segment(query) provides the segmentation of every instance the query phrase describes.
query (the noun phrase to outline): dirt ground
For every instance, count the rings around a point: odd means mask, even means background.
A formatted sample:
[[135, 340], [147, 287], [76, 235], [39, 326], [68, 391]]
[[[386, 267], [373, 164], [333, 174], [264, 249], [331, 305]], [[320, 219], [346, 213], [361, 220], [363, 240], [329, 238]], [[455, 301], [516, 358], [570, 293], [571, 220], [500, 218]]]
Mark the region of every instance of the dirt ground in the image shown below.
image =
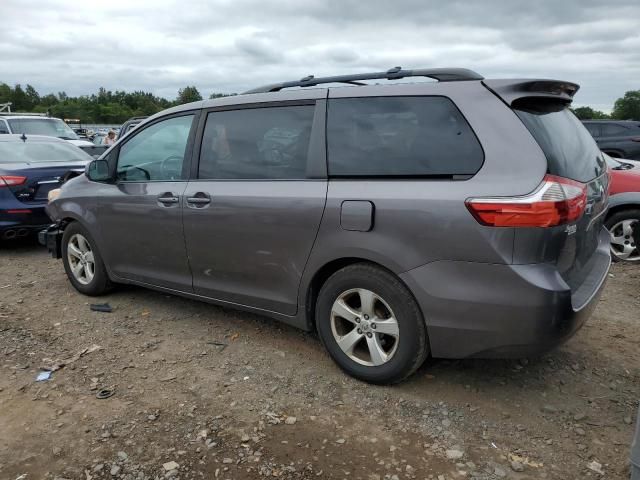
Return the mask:
[[[60, 264], [34, 243], [0, 245], [0, 480], [71, 479], [253, 479], [257, 478], [422, 479], [628, 479], [628, 457], [640, 392], [640, 266], [614, 265], [603, 299], [588, 324], [567, 345], [541, 358], [516, 361], [429, 361], [408, 381], [395, 387], [374, 387], [347, 377], [333, 364], [314, 335], [301, 332], [268, 319], [133, 287], [123, 287], [100, 299], [84, 297], [71, 288]], [[47, 381], [35, 382], [42, 365], [58, 364], [71, 359]], [[113, 313], [90, 312], [89, 303], [109, 302]], [[95, 394], [108, 387], [115, 394], [100, 400]]]

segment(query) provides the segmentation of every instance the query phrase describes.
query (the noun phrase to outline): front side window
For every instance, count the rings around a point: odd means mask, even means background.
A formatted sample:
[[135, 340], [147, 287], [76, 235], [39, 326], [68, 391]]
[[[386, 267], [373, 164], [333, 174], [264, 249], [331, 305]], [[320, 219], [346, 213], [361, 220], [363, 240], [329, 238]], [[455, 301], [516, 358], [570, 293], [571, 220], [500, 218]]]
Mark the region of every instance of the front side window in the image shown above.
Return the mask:
[[304, 179], [306, 175], [308, 152], [314, 113], [314, 105], [284, 106], [214, 112], [208, 114], [202, 142], [198, 179]]
[[193, 123], [194, 114], [182, 116], [170, 118], [156, 123], [135, 134], [121, 146], [117, 166], [117, 176], [119, 181], [171, 181], [183, 179], [183, 169], [190, 131]]
[[481, 168], [484, 158], [483, 151], [473, 131], [453, 102], [446, 97], [369, 97], [336, 99], [329, 100], [327, 133], [329, 168], [329, 175], [335, 177], [450, 177], [456, 175], [473, 175]]

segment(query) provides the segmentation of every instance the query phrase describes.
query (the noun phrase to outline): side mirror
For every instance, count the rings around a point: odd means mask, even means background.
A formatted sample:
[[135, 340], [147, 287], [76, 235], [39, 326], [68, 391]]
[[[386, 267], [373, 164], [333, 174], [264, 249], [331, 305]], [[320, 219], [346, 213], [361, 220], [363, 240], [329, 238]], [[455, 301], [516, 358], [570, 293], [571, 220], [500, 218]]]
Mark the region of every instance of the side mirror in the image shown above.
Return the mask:
[[94, 160], [88, 164], [85, 170], [85, 174], [90, 180], [98, 182], [109, 182], [112, 178], [107, 160], [102, 160], [98, 159]]

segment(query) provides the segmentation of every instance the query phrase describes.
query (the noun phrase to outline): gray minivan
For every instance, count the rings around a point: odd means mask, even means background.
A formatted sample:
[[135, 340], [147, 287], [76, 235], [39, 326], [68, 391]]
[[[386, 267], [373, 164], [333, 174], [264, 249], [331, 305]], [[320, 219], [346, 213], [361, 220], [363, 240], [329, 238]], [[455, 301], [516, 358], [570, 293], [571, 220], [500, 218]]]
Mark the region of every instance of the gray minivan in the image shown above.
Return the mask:
[[[67, 182], [47, 209], [55, 224], [40, 236], [55, 257], [62, 258], [69, 279], [78, 292], [100, 296], [118, 283], [136, 284], [165, 292], [262, 313], [306, 330], [316, 330], [333, 359], [349, 374], [372, 383], [399, 382], [417, 369], [428, 355], [451, 358], [525, 356], [547, 350], [568, 339], [581, 327], [596, 304], [610, 267], [609, 236], [603, 225], [610, 184], [606, 164], [593, 139], [568, 108], [578, 85], [555, 80], [488, 80], [467, 69], [402, 70], [398, 67], [386, 72], [315, 78], [266, 86], [241, 95], [181, 105], [153, 115], [87, 167], [86, 174]], [[438, 81], [399, 82], [421, 77]]]

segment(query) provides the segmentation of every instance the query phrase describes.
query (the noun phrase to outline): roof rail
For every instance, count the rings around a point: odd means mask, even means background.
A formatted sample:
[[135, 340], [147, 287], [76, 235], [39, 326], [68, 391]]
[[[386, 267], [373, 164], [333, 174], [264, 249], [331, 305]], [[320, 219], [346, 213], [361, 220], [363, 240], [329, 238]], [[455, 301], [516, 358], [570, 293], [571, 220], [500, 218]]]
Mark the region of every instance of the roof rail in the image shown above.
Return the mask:
[[50, 116], [46, 113], [23, 112], [6, 112], [2, 111], [1, 113], [0, 111], [0, 116], [25, 116], [42, 117], [46, 117]]
[[316, 78], [312, 74], [297, 81], [290, 81], [262, 86], [245, 92], [245, 94], [254, 93], [276, 92], [285, 88], [298, 87], [306, 87], [330, 83], [344, 83], [354, 85], [367, 85], [361, 80], [369, 80], [382, 79], [395, 80], [410, 77], [428, 77], [443, 82], [477, 80], [482, 80], [485, 78], [471, 70], [463, 68], [443, 68], [425, 69], [403, 70], [400, 66], [389, 69], [385, 72], [377, 72]]

